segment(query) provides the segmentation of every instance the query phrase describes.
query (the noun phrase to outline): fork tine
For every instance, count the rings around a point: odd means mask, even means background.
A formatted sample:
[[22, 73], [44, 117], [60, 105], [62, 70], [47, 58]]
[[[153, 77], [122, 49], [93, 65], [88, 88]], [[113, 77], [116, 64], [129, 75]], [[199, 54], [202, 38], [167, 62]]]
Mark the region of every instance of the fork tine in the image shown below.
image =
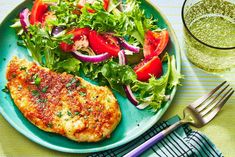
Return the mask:
[[212, 101], [211, 102], [210, 104], [212, 105], [208, 105], [210, 106], [208, 107], [199, 114], [202, 116], [203, 116], [210, 112], [215, 106], [221, 102], [223, 98], [233, 90], [231, 87], [224, 95], [224, 97], [223, 95], [220, 99], [216, 99], [220, 96], [219, 95], [215, 97], [211, 100], [214, 100], [213, 99], [216, 100], [213, 104], [212, 102], [214, 102]]
[[219, 97], [217, 96], [220, 96], [229, 86], [228, 84], [226, 87], [221, 90], [218, 94], [206, 102], [202, 105], [197, 108], [196, 111], [200, 112], [207, 107], [214, 101], [217, 100], [215, 99]]
[[203, 120], [205, 124], [211, 121], [217, 114], [228, 100], [232, 95], [234, 92], [234, 91], [231, 87], [232, 91], [230, 89], [229, 92], [226, 93], [224, 97], [222, 97], [218, 103], [216, 105], [218, 104], [218, 106], [212, 111], [208, 114], [203, 117]]
[[193, 108], [195, 108], [202, 104], [202, 103], [210, 97], [220, 88], [228, 81], [225, 81], [219, 85], [215, 88], [209, 93], [205, 95], [204, 95], [189, 105], [190, 106]]

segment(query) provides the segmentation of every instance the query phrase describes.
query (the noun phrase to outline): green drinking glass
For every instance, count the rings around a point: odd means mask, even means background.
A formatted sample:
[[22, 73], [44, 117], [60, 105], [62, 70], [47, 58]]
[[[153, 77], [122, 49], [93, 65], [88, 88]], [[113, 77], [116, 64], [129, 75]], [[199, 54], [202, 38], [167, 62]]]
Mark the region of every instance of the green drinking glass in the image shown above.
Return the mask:
[[202, 69], [209, 72], [221, 72], [228, 71], [235, 67], [235, 0], [185, 0], [182, 10], [182, 16], [184, 27], [184, 35], [185, 41], [186, 55], [190, 62]]

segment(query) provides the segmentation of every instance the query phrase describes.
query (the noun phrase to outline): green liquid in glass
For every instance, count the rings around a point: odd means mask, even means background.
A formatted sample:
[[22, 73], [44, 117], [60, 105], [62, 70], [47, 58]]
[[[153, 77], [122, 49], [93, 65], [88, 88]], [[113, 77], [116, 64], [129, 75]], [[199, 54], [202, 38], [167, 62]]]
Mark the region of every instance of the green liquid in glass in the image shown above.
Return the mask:
[[209, 15], [206, 16], [196, 20], [191, 24], [189, 28], [192, 33], [195, 37], [209, 45], [217, 47], [231, 47], [235, 46], [235, 24], [232, 20], [232, 19], [225, 16], [213, 15], [207, 16]]
[[[199, 40], [203, 42], [202, 43], [193, 38], [185, 28], [185, 38], [186, 46], [185, 44], [188, 59], [193, 63], [199, 67], [207, 71], [214, 72], [218, 72], [228, 70], [233, 67], [235, 67], [235, 49], [231, 47], [235, 47], [235, 4], [234, 4], [220, 0], [205, 0], [195, 4], [189, 8], [184, 16], [186, 24], [191, 33]], [[211, 47], [228, 48], [232, 49], [217, 49]], [[206, 46], [208, 45], [213, 47]]]

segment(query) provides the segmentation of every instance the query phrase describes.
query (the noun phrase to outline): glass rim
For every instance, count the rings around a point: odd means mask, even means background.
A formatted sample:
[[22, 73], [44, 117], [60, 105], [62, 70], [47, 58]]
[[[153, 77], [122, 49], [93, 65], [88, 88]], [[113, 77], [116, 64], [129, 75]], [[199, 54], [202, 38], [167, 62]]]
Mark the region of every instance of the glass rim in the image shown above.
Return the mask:
[[214, 49], [226, 50], [230, 50], [235, 49], [235, 46], [229, 47], [221, 47], [213, 46], [204, 42], [196, 37], [190, 30], [187, 25], [185, 21], [184, 15], [184, 11], [186, 3], [188, 0], [184, 0], [184, 1], [181, 12], [181, 16], [183, 23], [184, 27], [189, 34], [196, 40], [200, 43]]

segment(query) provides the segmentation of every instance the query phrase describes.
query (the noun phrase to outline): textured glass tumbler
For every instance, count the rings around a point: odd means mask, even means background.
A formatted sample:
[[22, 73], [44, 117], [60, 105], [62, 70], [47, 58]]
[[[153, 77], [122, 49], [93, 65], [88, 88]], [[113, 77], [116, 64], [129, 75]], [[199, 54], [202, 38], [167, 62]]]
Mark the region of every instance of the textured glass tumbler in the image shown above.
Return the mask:
[[182, 18], [184, 26], [184, 37], [185, 41], [186, 55], [190, 62], [202, 69], [206, 71], [213, 72], [220, 72], [227, 71], [235, 67], [235, 0], [185, 0], [182, 10]]

